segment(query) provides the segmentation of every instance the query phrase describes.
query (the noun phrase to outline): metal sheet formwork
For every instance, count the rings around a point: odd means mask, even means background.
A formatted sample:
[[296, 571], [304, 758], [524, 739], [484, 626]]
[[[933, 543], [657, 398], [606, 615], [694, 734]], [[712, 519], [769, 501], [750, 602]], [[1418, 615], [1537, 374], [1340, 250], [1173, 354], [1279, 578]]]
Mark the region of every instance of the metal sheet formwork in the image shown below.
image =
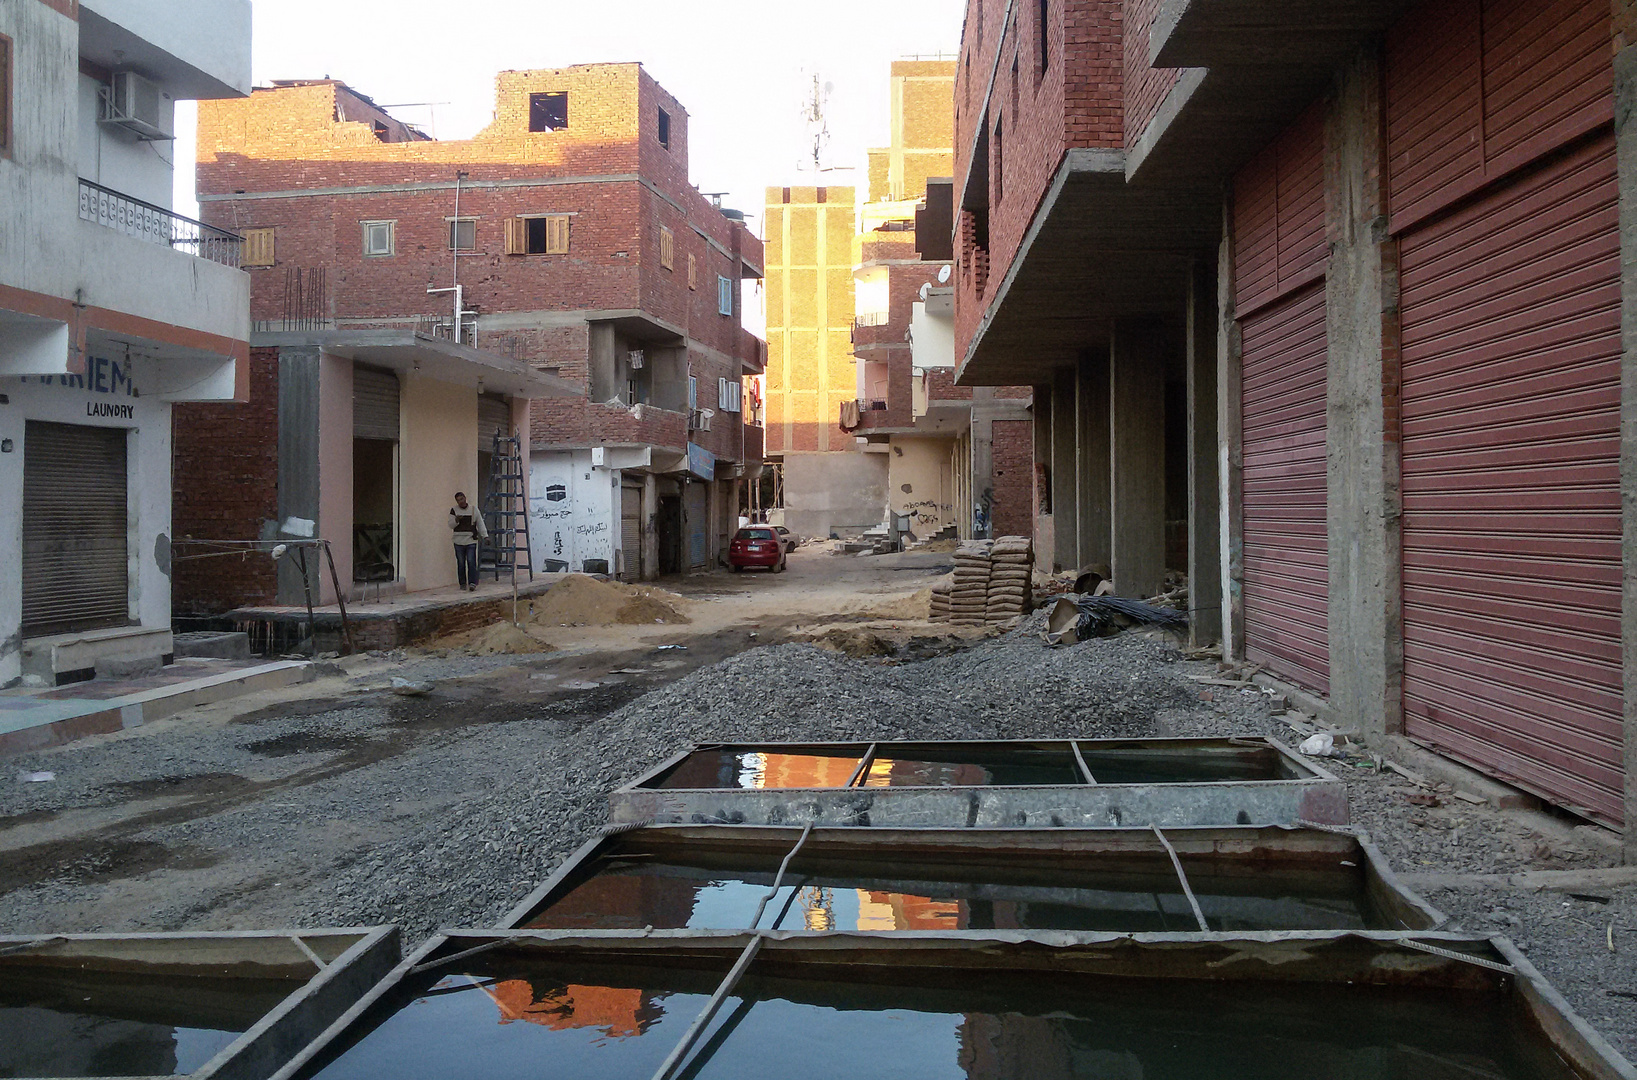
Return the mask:
[[1401, 885], [1367, 835], [1348, 830], [1288, 827], [1015, 830], [822, 828], [666, 825], [616, 831], [588, 842], [502, 921], [504, 927], [526, 929], [650, 929], [655, 935], [681, 929], [782, 929], [799, 920], [807, 929], [884, 930], [1008, 928], [1140, 932], [1176, 927], [1194, 934], [1201, 919], [1213, 931], [1324, 929], [1436, 929], [1444, 916]]
[[939, 1061], [954, 1074], [1005, 1080], [1086, 1076], [1086, 1062], [1115, 1062], [1120, 1076], [1489, 1076], [1538, 1080], [1614, 1080], [1637, 1075], [1506, 939], [1432, 932], [1307, 932], [1193, 936], [1016, 932], [856, 933], [679, 931], [674, 933], [461, 930], [433, 937], [283, 1069], [275, 1080], [323, 1080], [392, 1074], [409, 1059], [428, 1075], [501, 1079], [537, 1075], [542, 1061], [582, 1079], [708, 1075], [892, 1075], [895, 1056], [922, 1068]]
[[[1183, 827], [1299, 824], [1345, 825], [1349, 819], [1345, 788], [1336, 777], [1303, 759], [1275, 740], [1257, 736], [1223, 739], [1087, 740], [1008, 740], [926, 743], [799, 744], [714, 744], [685, 751], [610, 794], [610, 821], [617, 824], [654, 823], [852, 826], [939, 828]], [[1020, 774], [1040, 779], [1008, 783]]]
[[[168, 1069], [145, 1068], [200, 1080], [265, 1080], [391, 972], [401, 957], [399, 931], [393, 926], [312, 930], [0, 936], [0, 1014], [20, 1006], [27, 1017], [26, 1030], [0, 1042], [0, 1065], [5, 1075], [50, 1077], [52, 1064], [70, 1076], [106, 1075], [133, 1041], [140, 1051], [154, 1049], [152, 1035], [177, 1032]], [[182, 1059], [183, 1030], [199, 1063], [190, 1065]], [[93, 1058], [92, 1068], [70, 1068], [80, 1052]], [[72, 1002], [55, 1002], [65, 983], [73, 984]], [[200, 1034], [216, 1036], [202, 1050], [197, 1043]]]

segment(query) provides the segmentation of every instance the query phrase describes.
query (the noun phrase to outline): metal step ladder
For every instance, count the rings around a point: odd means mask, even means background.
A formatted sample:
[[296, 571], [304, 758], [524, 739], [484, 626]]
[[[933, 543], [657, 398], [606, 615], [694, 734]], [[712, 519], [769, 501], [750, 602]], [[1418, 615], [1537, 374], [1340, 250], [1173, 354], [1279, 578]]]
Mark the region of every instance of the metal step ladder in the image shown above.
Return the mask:
[[505, 437], [497, 429], [494, 438], [488, 487], [483, 499], [482, 511], [490, 534], [480, 549], [480, 571], [492, 568], [496, 581], [500, 580], [503, 571], [508, 572], [515, 585], [518, 554], [522, 555], [531, 583], [533, 574], [528, 523], [528, 497], [524, 485], [520, 434], [514, 430], [512, 437]]

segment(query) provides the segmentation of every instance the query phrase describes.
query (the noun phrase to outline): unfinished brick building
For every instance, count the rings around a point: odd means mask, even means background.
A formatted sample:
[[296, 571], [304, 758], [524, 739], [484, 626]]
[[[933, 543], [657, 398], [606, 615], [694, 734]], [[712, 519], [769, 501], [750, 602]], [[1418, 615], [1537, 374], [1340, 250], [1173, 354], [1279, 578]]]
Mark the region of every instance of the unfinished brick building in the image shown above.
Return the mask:
[[1637, 524], [1633, 512], [1637, 262], [1636, 134], [1621, 103], [1637, 88], [1628, 0], [1423, 0], [1419, 3], [1241, 0], [969, 0], [956, 93], [956, 347], [962, 384], [1036, 384], [1036, 455], [1043, 480], [1037, 539], [1059, 567], [1107, 561], [1122, 595], [1151, 595], [1167, 570], [1188, 570], [1196, 636], [1279, 677], [1311, 708], [1375, 741], [1416, 741], [1584, 817], [1625, 830], [1627, 853], [1637, 852], [1637, 647]]
[[744, 423], [741, 376], [762, 370], [766, 347], [741, 326], [741, 280], [761, 276], [761, 245], [736, 213], [714, 205], [688, 182], [688, 113], [636, 63], [499, 73], [494, 122], [470, 140], [438, 141], [393, 118], [364, 95], [335, 80], [275, 83], [230, 106], [199, 110], [198, 187], [202, 218], [246, 235], [253, 313], [262, 345], [302, 331], [396, 328], [504, 354], [577, 386], [581, 396], [534, 401], [528, 427], [529, 510], [535, 568], [607, 569], [633, 579], [713, 565], [736, 521], [739, 482], [761, 466], [761, 429]]

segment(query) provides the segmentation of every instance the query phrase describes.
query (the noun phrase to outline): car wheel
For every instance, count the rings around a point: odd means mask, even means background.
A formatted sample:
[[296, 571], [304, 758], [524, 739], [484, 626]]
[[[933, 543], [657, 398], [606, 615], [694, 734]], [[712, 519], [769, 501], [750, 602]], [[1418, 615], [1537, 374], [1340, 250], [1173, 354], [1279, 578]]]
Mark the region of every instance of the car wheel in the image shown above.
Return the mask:
[[781, 573], [785, 571], [786, 567], [786, 560], [782, 557], [778, 564], [773, 569], [774, 573]]
[[729, 568], [731, 573], [737, 573], [741, 571], [742, 567], [737, 564], [731, 564], [730, 562]]

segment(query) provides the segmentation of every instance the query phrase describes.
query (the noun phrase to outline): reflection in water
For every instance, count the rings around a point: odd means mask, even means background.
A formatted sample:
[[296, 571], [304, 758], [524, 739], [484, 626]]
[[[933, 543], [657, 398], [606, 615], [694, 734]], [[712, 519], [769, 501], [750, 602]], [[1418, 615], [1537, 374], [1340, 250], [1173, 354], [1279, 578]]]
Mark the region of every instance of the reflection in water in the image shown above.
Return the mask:
[[1495, 999], [1454, 993], [1337, 987], [1237, 986], [1205, 982], [1091, 978], [1055, 973], [1047, 978], [963, 971], [940, 973], [938, 988], [747, 979], [741, 988], [746, 1004], [724, 1022], [682, 1075], [708, 1080], [859, 1077], [904, 1080], [1306, 1080], [1344, 1077], [1348, 1080], [1526, 1080], [1568, 1080], [1572, 1075], [1527, 1025], [1511, 1023]]
[[301, 984], [282, 980], [146, 978], [111, 972], [86, 972], [11, 964], [0, 969], [0, 1076], [88, 1077], [186, 1075], [205, 1065]]
[[[1138, 1080], [1473, 1080], [1571, 1080], [1535, 1026], [1510, 1013], [1503, 994], [1348, 985], [1146, 979], [972, 967], [868, 966], [841, 982], [827, 963], [820, 979], [789, 955], [770, 966], [764, 953], [714, 1018], [678, 1076], [714, 1080], [859, 1077], [898, 1080], [1067, 1080], [1087, 1077]], [[726, 971], [728, 958], [703, 969], [662, 964], [617, 968], [566, 956], [514, 953], [467, 960], [456, 973], [431, 974], [387, 997], [302, 1076], [302, 1080], [538, 1080], [543, 1077], [607, 1080], [649, 1077], [680, 1039]]]
[[1028, 786], [1071, 786], [1085, 783], [1069, 750], [1060, 752], [1024, 751], [991, 751], [979, 757], [951, 760], [876, 756], [862, 784], [867, 787]]
[[862, 751], [839, 751], [834, 754], [715, 749], [697, 751], [659, 780], [656, 786], [665, 789], [742, 789], [829, 788], [845, 786], [862, 759]]
[[[1118, 874], [1031, 865], [945, 867], [903, 861], [887, 867], [854, 860], [844, 867], [812, 864], [799, 857], [763, 914], [762, 927], [769, 927], [794, 895], [793, 909], [778, 926], [849, 930], [1046, 929], [1123, 932], [1192, 931], [1198, 927], [1167, 858], [1161, 853], [1147, 870], [1129, 868]], [[544, 929], [747, 928], [777, 869], [777, 859], [746, 854], [729, 869], [615, 854], [593, 863], [590, 876], [548, 908], [533, 915], [524, 925]], [[1219, 930], [1390, 929], [1398, 924], [1370, 899], [1362, 869], [1339, 863], [1325, 872], [1214, 877], [1203, 862], [1189, 859], [1188, 876], [1211, 928]]]
[[331, 1080], [455, 1080], [462, 1077], [502, 1080], [561, 1076], [595, 1080], [650, 1076], [701, 1009], [723, 972], [648, 973], [636, 978], [598, 979], [603, 972], [583, 966], [578, 978], [556, 965], [502, 962], [465, 966], [457, 974], [430, 975], [390, 996], [360, 1022], [357, 1032], [301, 1074]]

